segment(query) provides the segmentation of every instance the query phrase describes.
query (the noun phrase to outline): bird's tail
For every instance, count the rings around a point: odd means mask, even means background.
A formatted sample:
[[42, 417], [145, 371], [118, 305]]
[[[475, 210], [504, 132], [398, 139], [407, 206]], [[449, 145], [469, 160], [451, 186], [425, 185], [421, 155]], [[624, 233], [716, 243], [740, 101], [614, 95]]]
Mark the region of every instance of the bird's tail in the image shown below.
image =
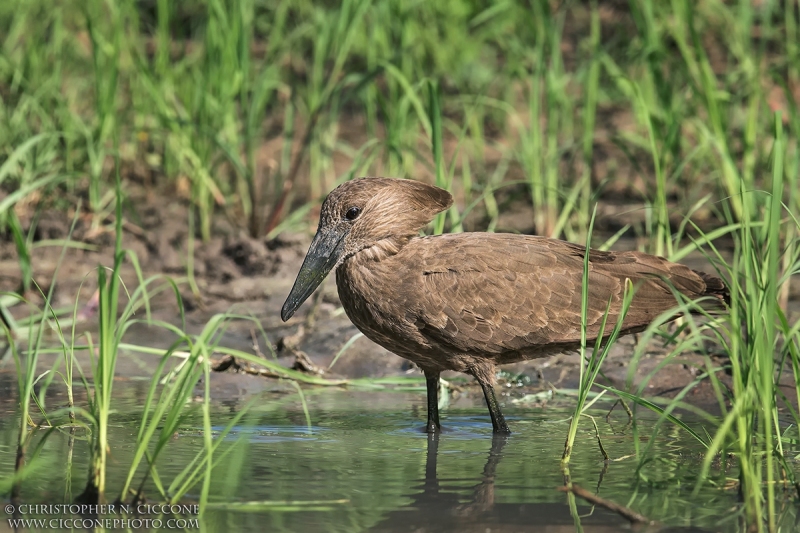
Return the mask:
[[730, 304], [730, 293], [729, 289], [721, 278], [699, 271], [693, 271], [701, 277], [706, 285], [706, 289], [702, 295], [714, 298], [714, 300], [709, 300], [703, 303], [703, 308], [707, 311], [711, 312], [718, 311], [724, 311]]

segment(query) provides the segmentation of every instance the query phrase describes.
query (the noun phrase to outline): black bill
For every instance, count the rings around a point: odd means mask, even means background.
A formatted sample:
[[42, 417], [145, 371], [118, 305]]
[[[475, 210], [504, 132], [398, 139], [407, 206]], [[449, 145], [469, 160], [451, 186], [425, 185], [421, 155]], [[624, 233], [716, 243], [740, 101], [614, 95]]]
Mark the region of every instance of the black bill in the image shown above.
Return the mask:
[[347, 234], [347, 228], [339, 229], [320, 229], [314, 237], [294, 284], [281, 310], [281, 317], [283, 321], [287, 321], [322, 282], [330, 271], [336, 264], [344, 249], [344, 239]]

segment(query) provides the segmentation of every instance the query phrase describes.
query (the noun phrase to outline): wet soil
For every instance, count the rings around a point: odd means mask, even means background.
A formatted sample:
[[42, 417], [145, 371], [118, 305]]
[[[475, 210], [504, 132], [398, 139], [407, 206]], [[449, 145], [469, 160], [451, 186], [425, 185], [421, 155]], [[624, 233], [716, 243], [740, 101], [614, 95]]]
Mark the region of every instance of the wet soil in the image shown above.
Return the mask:
[[[264, 329], [266, 339], [252, 321], [233, 321], [227, 330], [221, 343], [258, 355], [275, 356], [281, 364], [332, 378], [354, 378], [422, 375], [414, 366], [363, 337], [355, 339], [332, 368], [328, 368], [343, 346], [358, 333], [341, 309], [332, 276], [292, 320], [284, 324], [279, 317], [280, 307], [289, 291], [309, 243], [312, 232], [286, 233], [274, 240], [254, 239], [222, 217], [218, 219], [210, 242], [195, 240], [193, 266], [199, 294], [194, 294], [186, 281], [189, 239], [187, 203], [177, 194], [156, 195], [146, 188], [130, 187], [125, 221], [123, 246], [134, 253], [146, 279], [157, 274], [178, 280], [188, 333], [199, 333], [212, 315], [231, 311], [253, 317]], [[55, 280], [53, 305], [57, 309], [72, 309], [78, 302], [81, 331], [94, 329], [92, 299], [96, 290], [98, 265], [111, 266], [113, 253], [113, 220], [108, 219], [93, 228], [91, 215], [79, 213], [70, 241], [84, 244], [91, 249], [78, 249], [52, 245], [35, 247], [32, 254], [33, 279], [45, 294]], [[630, 390], [641, 387], [646, 395], [672, 397], [705, 370], [706, 355], [686, 352], [664, 364], [671, 349], [659, 340], [650, 343], [633, 372], [630, 363], [637, 337], [626, 337], [615, 345], [603, 368], [604, 377], [599, 381]], [[500, 382], [502, 395], [513, 401], [540, 390], [578, 388], [579, 360], [576, 354], [564, 354], [504, 367]], [[237, 365], [231, 365], [214, 376], [213, 389], [217, 397], [241, 396], [284, 386], [270, 378], [237, 371]], [[73, 213], [54, 210], [38, 214], [34, 232], [36, 242], [68, 238]], [[0, 290], [13, 291], [19, 288], [21, 275], [14, 244], [8, 238], [0, 243]], [[499, 225], [502, 230], [529, 232], [532, 214], [524, 199], [510, 202]], [[126, 342], [166, 348], [175, 338], [163, 329], [137, 324], [127, 333]], [[179, 324], [181, 312], [173, 292], [163, 291], [151, 297], [152, 319]], [[132, 379], [151, 375], [155, 357], [131, 354], [118, 360], [119, 379]], [[708, 407], [717, 403], [709, 383], [703, 381], [685, 399]], [[132, 260], [125, 261], [121, 275], [129, 291], [139, 284]], [[468, 382], [458, 386], [453, 396], [480, 397], [479, 389]], [[700, 253], [683, 261], [693, 268], [713, 271]], [[645, 211], [605, 204], [603, 213], [627, 212], [630, 217]], [[790, 307], [797, 313], [800, 280], [793, 280]], [[42, 308], [42, 296], [35, 288], [25, 295], [34, 308]], [[725, 358], [709, 343], [708, 354], [714, 364], [725, 365]], [[11, 310], [18, 320], [31, 312], [31, 307], [20, 303]], [[622, 240], [615, 247], [636, 248], [634, 239]], [[5, 358], [0, 372], [14, 371], [9, 357]], [[57, 355], [43, 355], [43, 366], [56, 359]], [[309, 231], [313, 226], [313, 213], [309, 215]], [[22, 221], [30, 227], [33, 216]]]

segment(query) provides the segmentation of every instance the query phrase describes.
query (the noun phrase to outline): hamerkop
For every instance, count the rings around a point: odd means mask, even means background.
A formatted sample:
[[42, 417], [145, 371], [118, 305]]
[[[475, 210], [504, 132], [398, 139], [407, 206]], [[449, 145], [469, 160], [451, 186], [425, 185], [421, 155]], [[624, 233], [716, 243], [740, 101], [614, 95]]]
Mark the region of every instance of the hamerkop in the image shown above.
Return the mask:
[[[510, 433], [493, 390], [496, 366], [577, 349], [581, 340], [582, 290], [585, 247], [549, 238], [512, 234], [466, 233], [419, 237], [419, 233], [438, 213], [450, 207], [454, 199], [447, 191], [417, 181], [382, 178], [361, 178], [344, 183], [331, 192], [321, 207], [319, 227], [280, 315], [286, 322], [333, 268], [336, 272], [338, 293], [348, 317], [369, 339], [420, 367], [427, 380], [428, 432], [439, 431], [438, 386], [441, 371], [453, 370], [472, 375], [482, 387], [495, 433]], [[608, 252], [589, 250], [587, 339], [610, 335], [621, 311], [627, 278], [637, 287], [621, 328], [622, 335], [643, 330], [659, 314], [677, 305], [673, 288], [692, 300], [707, 296], [708, 308], [721, 308], [728, 292], [722, 280], [663, 258], [634, 251]], [[599, 331], [608, 305], [609, 312], [604, 332]]]

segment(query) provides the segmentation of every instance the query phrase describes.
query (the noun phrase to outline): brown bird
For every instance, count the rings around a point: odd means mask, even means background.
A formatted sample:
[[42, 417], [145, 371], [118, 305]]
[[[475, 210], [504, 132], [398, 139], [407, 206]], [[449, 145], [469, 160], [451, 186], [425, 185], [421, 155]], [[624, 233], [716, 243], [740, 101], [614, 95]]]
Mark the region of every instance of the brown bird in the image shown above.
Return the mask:
[[[453, 370], [472, 375], [482, 387], [495, 433], [510, 433], [493, 390], [496, 366], [578, 349], [581, 340], [582, 290], [585, 247], [555, 239], [515, 234], [466, 233], [419, 237], [419, 232], [440, 212], [452, 206], [452, 196], [445, 190], [415, 181], [383, 178], [363, 178], [344, 183], [331, 192], [321, 207], [319, 227], [280, 314], [287, 321], [334, 268], [339, 296], [349, 319], [370, 339], [394, 353], [417, 364], [426, 376], [428, 401], [427, 432], [439, 431], [438, 386], [441, 371]], [[672, 287], [690, 299], [709, 297], [709, 308], [721, 308], [728, 292], [722, 280], [655, 256], [637, 252], [608, 252], [589, 250], [587, 340], [610, 335], [622, 309], [626, 278], [635, 283], [636, 291], [621, 328], [622, 335], [643, 330], [659, 314], [677, 305]], [[604, 332], [599, 331], [608, 307], [608, 316]]]

